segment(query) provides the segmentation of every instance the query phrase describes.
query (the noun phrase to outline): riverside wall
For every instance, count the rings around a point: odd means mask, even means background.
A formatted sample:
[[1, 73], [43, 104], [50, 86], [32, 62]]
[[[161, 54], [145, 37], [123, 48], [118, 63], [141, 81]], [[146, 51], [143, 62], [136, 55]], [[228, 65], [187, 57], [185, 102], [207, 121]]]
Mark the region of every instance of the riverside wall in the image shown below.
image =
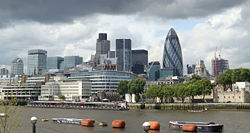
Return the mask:
[[205, 109], [205, 108], [209, 110], [218, 110], [216, 109], [225, 110], [237, 110], [246, 109], [250, 109], [250, 103], [197, 103], [191, 104], [193, 103], [187, 103], [183, 104], [177, 103], [159, 104], [161, 103], [153, 104], [147, 104], [139, 103], [131, 104], [133, 103], [128, 103], [128, 108], [131, 109], [145, 109], [154, 110], [152, 109], [163, 110], [198, 110]]

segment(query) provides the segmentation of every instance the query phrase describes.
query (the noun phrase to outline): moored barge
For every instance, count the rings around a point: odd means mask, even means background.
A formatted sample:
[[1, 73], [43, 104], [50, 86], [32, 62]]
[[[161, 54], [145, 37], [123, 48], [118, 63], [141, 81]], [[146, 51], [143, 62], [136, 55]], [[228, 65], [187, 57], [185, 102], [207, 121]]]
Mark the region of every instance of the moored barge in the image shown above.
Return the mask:
[[187, 124], [191, 124], [196, 126], [197, 127], [196, 130], [198, 132], [222, 132], [223, 128], [223, 125], [214, 123], [215, 122], [196, 122], [180, 121], [169, 121], [169, 127], [172, 129], [183, 130], [183, 125]]

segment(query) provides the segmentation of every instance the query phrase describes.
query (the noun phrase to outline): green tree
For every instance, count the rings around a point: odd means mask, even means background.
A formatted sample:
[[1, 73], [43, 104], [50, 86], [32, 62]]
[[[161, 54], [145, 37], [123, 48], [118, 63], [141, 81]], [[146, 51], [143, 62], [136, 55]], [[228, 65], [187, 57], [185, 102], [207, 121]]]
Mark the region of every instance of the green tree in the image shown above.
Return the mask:
[[65, 100], [66, 98], [64, 95], [60, 94], [59, 96], [58, 94], [58, 98], [61, 100]]
[[210, 81], [211, 80], [205, 79], [203, 79], [199, 81], [199, 85], [201, 86], [202, 90], [201, 91], [203, 99], [204, 103], [205, 101], [205, 96], [209, 94], [211, 94], [211, 93], [213, 86]]
[[191, 80], [201, 80], [201, 77], [198, 75], [197, 74], [193, 74], [191, 78]]
[[194, 96], [201, 95], [202, 93], [201, 89], [202, 87], [200, 83], [198, 82], [200, 81], [196, 81], [194, 82], [188, 83], [187, 88], [187, 93], [186, 91], [187, 96], [190, 96], [193, 103], [194, 99]]
[[183, 104], [185, 99], [185, 98], [189, 96], [188, 94], [190, 93], [188, 93], [187, 84], [185, 83], [182, 83], [175, 85], [176, 90], [175, 88], [176, 92], [175, 94], [176, 96], [177, 97], [181, 98]]
[[216, 80], [216, 82], [225, 86], [227, 85], [231, 85], [233, 83], [232, 78], [232, 76], [233, 70], [229, 70], [231, 69], [228, 70], [224, 73], [218, 76]]
[[160, 88], [160, 87], [156, 85], [151, 85], [146, 91], [144, 94], [145, 97], [149, 98], [153, 98], [153, 101], [155, 101], [155, 98], [158, 97], [159, 93], [158, 95]]
[[[21, 107], [17, 107], [18, 101], [16, 98], [11, 98], [10, 100], [2, 101], [0, 103], [0, 115], [1, 119], [0, 124], [0, 132], [3, 133], [9, 133], [16, 129], [20, 128], [22, 126], [21, 117], [22, 111]], [[7, 98], [8, 100], [8, 97]]]
[[128, 93], [128, 89], [129, 89], [128, 85], [129, 81], [125, 80], [121, 80], [118, 85], [118, 87], [116, 91], [121, 95], [126, 95], [124, 94]]
[[128, 83], [128, 88], [129, 86], [128, 93], [133, 94], [137, 95], [136, 96], [136, 101], [139, 101], [139, 96], [140, 98], [139, 94], [142, 94], [144, 91], [144, 87], [146, 83], [147, 82], [143, 79], [134, 79]]

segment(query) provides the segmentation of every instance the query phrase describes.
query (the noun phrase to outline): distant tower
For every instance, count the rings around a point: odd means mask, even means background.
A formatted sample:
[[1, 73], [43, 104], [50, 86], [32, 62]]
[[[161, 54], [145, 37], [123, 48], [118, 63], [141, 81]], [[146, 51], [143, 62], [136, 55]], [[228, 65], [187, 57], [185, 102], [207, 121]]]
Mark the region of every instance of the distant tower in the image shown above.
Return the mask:
[[97, 39], [96, 46], [96, 54], [97, 56], [101, 54], [108, 54], [108, 51], [110, 51], [110, 42], [111, 41], [107, 40], [107, 33], [99, 33], [99, 38]]
[[28, 53], [28, 64], [27, 69], [28, 75], [39, 75], [43, 73], [45, 70], [46, 72], [47, 56], [47, 51], [40, 49], [32, 49], [34, 50], [29, 50]]
[[180, 44], [179, 39], [174, 29], [172, 27], [169, 31], [165, 41], [163, 55], [163, 60], [162, 62], [163, 68], [173, 68], [174, 72], [174, 75], [172, 76], [182, 76], [183, 74], [183, 63], [182, 52]]
[[212, 75], [214, 76], [218, 76], [223, 73], [227, 70], [229, 69], [229, 61], [221, 58], [217, 59], [219, 58], [216, 58], [211, 60], [212, 64]]
[[199, 60], [196, 65], [195, 70], [195, 74], [201, 77], [209, 77], [210, 75], [208, 71], [207, 71], [203, 60]]
[[132, 72], [136, 74], [143, 74], [144, 72], [144, 67], [145, 69], [148, 64], [148, 51], [146, 50], [141, 49], [143, 50], [132, 50]]
[[24, 65], [22, 59], [18, 58], [16, 58], [12, 61], [11, 68], [11, 74], [12, 76], [17, 75], [23, 75], [23, 69]]
[[131, 71], [132, 65], [132, 58], [131, 43], [131, 39], [116, 39], [116, 56], [118, 60], [118, 65], [120, 66], [122, 71]]

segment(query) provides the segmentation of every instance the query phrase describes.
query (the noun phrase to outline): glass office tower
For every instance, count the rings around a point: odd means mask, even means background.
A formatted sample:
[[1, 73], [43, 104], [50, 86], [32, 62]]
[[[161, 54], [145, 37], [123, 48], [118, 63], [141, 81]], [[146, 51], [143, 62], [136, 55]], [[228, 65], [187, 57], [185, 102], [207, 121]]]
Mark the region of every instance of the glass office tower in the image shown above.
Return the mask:
[[28, 59], [27, 74], [30, 75], [39, 75], [43, 73], [45, 70], [46, 72], [47, 56], [47, 51], [40, 49], [32, 49], [34, 50], [29, 50], [28, 53]]
[[118, 64], [121, 69], [121, 71], [131, 71], [132, 63], [132, 58], [131, 43], [131, 39], [116, 39], [116, 56], [118, 60]]
[[172, 76], [182, 76], [183, 74], [183, 63], [182, 52], [180, 44], [179, 39], [174, 29], [172, 27], [169, 31], [165, 41], [163, 55], [163, 68], [173, 68], [174, 70], [174, 75]]

